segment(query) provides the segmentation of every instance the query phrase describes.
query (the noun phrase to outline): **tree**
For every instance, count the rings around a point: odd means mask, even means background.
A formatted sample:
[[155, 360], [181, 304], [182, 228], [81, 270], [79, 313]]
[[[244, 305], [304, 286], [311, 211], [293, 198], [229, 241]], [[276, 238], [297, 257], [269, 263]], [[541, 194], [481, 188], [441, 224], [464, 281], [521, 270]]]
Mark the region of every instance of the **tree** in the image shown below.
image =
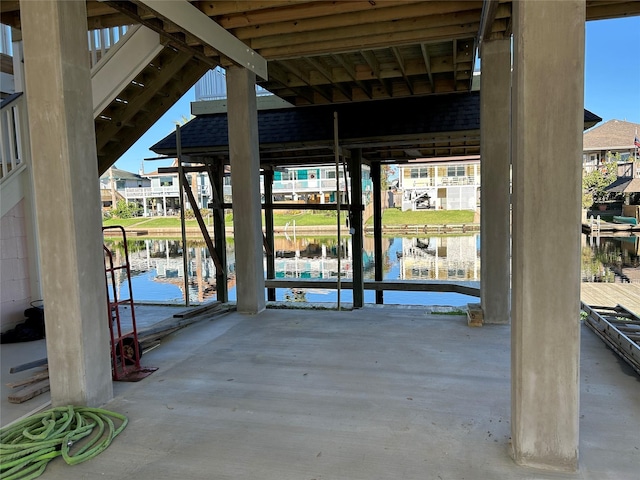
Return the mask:
[[388, 190], [389, 186], [391, 182], [391, 178], [396, 174], [397, 170], [395, 165], [389, 165], [385, 164], [381, 166], [381, 190]]
[[587, 174], [583, 175], [582, 185], [583, 193], [583, 207], [587, 208], [595, 202], [599, 202], [605, 200], [609, 193], [604, 189], [617, 179], [617, 162], [609, 162], [602, 165], [597, 169]]

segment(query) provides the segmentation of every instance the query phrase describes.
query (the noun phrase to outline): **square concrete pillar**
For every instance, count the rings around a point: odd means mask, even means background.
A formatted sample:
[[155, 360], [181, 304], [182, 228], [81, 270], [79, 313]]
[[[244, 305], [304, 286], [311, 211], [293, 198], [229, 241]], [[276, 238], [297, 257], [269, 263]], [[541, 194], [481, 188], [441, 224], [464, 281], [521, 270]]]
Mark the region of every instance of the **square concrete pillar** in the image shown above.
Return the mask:
[[514, 1], [513, 144], [513, 246], [512, 321], [512, 443], [514, 460], [520, 465], [573, 472], [578, 468], [580, 313], [581, 166], [583, 121], [585, 0], [565, 0], [561, 1]]
[[105, 276], [103, 258], [100, 199], [87, 38], [86, 7], [85, 2], [30, 1], [21, 3], [21, 19], [24, 43], [25, 80], [41, 264], [41, 277], [46, 323], [46, 337], [52, 401], [54, 405], [76, 404], [94, 406], [105, 404], [112, 396], [112, 385]]
[[236, 269], [236, 282], [237, 310], [242, 313], [256, 314], [264, 310], [266, 305], [263, 254], [261, 208], [259, 143], [257, 116], [257, 104], [255, 90], [255, 74], [247, 69], [236, 67], [229, 67], [226, 73], [228, 104], [228, 130], [231, 173]]
[[485, 323], [505, 324], [510, 322], [510, 286], [511, 264], [510, 210], [511, 152], [510, 148], [511, 126], [511, 45], [510, 38], [483, 42], [482, 49], [481, 101], [481, 180], [482, 184], [481, 245], [481, 304]]

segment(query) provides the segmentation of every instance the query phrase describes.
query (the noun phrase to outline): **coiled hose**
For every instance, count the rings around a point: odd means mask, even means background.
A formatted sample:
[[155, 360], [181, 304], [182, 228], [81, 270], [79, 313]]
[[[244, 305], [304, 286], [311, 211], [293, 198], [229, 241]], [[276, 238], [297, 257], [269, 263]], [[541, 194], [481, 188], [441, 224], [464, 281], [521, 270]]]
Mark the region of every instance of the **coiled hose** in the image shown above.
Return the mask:
[[0, 477], [4, 480], [26, 480], [36, 478], [43, 473], [49, 461], [61, 455], [68, 465], [74, 465], [93, 458], [107, 448], [115, 437], [124, 430], [128, 422], [128, 418], [123, 415], [98, 408], [81, 407], [71, 406], [53, 408], [28, 417], [12, 425], [0, 429]]

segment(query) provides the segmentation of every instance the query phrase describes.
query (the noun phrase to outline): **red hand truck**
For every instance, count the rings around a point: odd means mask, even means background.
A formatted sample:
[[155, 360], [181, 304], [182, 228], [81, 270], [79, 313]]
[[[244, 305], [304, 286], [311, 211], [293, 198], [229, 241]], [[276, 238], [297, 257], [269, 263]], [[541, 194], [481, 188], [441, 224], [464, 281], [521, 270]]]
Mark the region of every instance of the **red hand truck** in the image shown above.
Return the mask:
[[[153, 368], [141, 368], [140, 361], [142, 350], [138, 338], [131, 280], [131, 273], [125, 229], [121, 226], [104, 226], [103, 233], [109, 229], [119, 230], [123, 240], [124, 258], [117, 266], [114, 257], [114, 253], [103, 243], [105, 272], [105, 280], [107, 292], [107, 303], [111, 344], [112, 374], [113, 380], [120, 381], [137, 381], [157, 369]], [[131, 320], [131, 330], [124, 332], [121, 320], [121, 306], [129, 307]], [[119, 285], [126, 285], [126, 292], [119, 294]]]

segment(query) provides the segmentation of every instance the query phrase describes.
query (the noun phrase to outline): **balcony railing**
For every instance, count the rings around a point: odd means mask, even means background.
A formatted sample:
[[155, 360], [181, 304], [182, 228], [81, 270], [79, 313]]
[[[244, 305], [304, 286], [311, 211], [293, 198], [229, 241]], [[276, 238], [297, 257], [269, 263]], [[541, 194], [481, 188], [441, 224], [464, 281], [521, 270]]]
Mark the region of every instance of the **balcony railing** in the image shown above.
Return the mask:
[[445, 186], [452, 185], [466, 185], [464, 186], [473, 185], [479, 185], [480, 182], [476, 178], [475, 176], [451, 176], [447, 177], [440, 177], [441, 185]]
[[438, 177], [436, 183], [436, 178], [432, 177], [420, 178], [405, 178], [403, 181], [402, 187], [406, 189], [417, 189], [430, 187], [451, 186], [480, 186], [480, 176], [444, 176], [442, 177]]
[[[226, 82], [226, 73], [224, 69], [220, 67], [216, 67], [216, 68], [207, 72], [195, 85], [195, 95], [196, 101], [211, 100], [219, 100], [227, 97]], [[261, 96], [272, 95], [270, 92], [259, 86], [256, 86], [256, 95]]]
[[13, 56], [12, 42], [11, 27], [7, 25], [2, 24], [0, 27], [0, 53], [10, 56]]
[[[326, 179], [308, 180], [290, 180], [274, 181], [273, 188], [273, 194], [307, 193], [320, 192], [334, 192], [336, 188], [336, 183], [334, 179]], [[179, 188], [176, 184], [172, 186], [158, 187], [130, 187], [118, 191], [127, 199], [158, 197], [179, 197]], [[207, 184], [198, 186], [198, 195], [211, 196], [211, 187]], [[224, 185], [223, 190], [223, 194], [227, 196], [231, 195], [231, 185]], [[345, 184], [344, 178], [339, 181], [339, 190], [344, 192]], [[260, 184], [261, 192], [264, 193], [263, 185]]]
[[[336, 183], [335, 179], [307, 179], [305, 180], [284, 180], [274, 181], [273, 186], [273, 193], [301, 192], [333, 192], [336, 188]], [[339, 189], [342, 191], [345, 187], [345, 183], [342, 178], [339, 183]]]
[[[179, 188], [176, 184], [175, 186], [153, 187], [130, 187], [126, 188], [121, 192], [125, 198], [129, 199], [136, 198], [161, 197], [179, 197]], [[207, 185], [198, 185], [198, 195], [210, 195], [210, 190]]]

